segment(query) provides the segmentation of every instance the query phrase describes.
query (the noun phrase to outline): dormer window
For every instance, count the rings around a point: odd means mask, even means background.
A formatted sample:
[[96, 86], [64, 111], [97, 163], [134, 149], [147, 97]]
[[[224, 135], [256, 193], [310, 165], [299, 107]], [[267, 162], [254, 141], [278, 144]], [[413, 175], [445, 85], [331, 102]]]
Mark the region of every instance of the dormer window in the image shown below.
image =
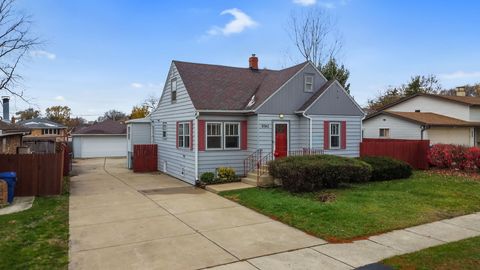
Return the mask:
[[175, 78], [173, 78], [170, 83], [171, 83], [170, 87], [171, 91], [171, 103], [176, 102], [177, 98], [177, 79]]
[[305, 74], [304, 77], [304, 91], [307, 92], [313, 92], [314, 79], [314, 75], [312, 74]]

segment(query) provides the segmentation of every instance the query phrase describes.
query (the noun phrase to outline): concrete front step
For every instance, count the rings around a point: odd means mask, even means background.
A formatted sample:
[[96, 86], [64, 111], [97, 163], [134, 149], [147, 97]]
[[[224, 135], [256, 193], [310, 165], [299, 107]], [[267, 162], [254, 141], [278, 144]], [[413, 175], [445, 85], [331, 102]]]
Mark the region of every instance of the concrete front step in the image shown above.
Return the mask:
[[[258, 186], [263, 187], [270, 187], [274, 185], [274, 181], [273, 177], [268, 174], [264, 174], [260, 176], [258, 180]], [[248, 173], [246, 177], [244, 178], [242, 178], [242, 182], [248, 184], [257, 186], [257, 171]]]

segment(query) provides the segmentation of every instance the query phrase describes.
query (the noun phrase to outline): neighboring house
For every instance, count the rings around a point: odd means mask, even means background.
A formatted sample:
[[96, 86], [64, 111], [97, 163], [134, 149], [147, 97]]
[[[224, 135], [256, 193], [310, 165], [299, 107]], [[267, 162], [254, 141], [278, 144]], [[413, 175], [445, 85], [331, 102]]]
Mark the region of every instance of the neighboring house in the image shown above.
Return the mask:
[[19, 121], [17, 124], [23, 127], [27, 128], [31, 131], [30, 135], [25, 137], [25, 139], [32, 140], [36, 140], [49, 139], [53, 140], [57, 142], [66, 141], [67, 133], [67, 127], [61, 124], [42, 118], [34, 118], [27, 120]]
[[126, 128], [125, 124], [111, 120], [107, 120], [94, 124], [77, 131], [72, 134], [74, 158], [112, 157], [125, 157], [127, 153], [127, 149]]
[[[19, 148], [23, 146], [22, 137], [30, 133], [30, 130], [9, 122], [10, 117], [9, 110], [9, 102], [10, 98], [7, 96], [2, 96], [2, 108], [3, 114], [0, 120], [0, 154], [15, 154], [19, 152]], [[12, 118], [12, 122], [14, 122], [14, 118]]]
[[443, 143], [464, 145], [469, 146], [480, 146], [480, 97], [466, 97], [461, 89], [459, 89], [456, 96], [447, 96], [427, 94], [418, 94], [408, 97], [399, 100], [366, 117], [363, 123], [363, 134], [364, 138], [378, 138], [430, 140], [431, 144]]
[[249, 60], [249, 68], [243, 68], [173, 61], [170, 68], [158, 107], [150, 115], [153, 127], [153, 142], [158, 145], [158, 169], [193, 185], [203, 172], [214, 172], [217, 168], [225, 166], [234, 168], [239, 175], [244, 175], [244, 162], [251, 154], [262, 152], [262, 156], [268, 155], [285, 156], [294, 151], [305, 149], [324, 149], [326, 154], [331, 154], [354, 157], [359, 155], [359, 144], [361, 140], [361, 122], [365, 113], [337, 81], [328, 81], [310, 61], [281, 70], [258, 69], [258, 57], [252, 56]]
[[14, 124], [8, 123], [0, 119], [0, 144], [1, 142], [0, 150], [0, 154], [14, 154], [18, 153], [18, 149], [23, 146], [22, 141], [22, 137], [30, 133], [31, 132], [27, 129]]
[[125, 122], [127, 125], [127, 164], [129, 169], [131, 169], [133, 165], [132, 163], [133, 159], [134, 145], [137, 144], [152, 144], [152, 127], [150, 117], [145, 117], [147, 118], [135, 119], [129, 120]]

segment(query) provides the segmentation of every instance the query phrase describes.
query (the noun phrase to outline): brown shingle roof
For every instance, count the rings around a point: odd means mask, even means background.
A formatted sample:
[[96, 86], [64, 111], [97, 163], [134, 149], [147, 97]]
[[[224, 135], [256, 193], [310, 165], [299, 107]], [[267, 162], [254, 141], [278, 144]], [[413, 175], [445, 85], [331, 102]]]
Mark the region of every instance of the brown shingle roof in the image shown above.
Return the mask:
[[[288, 68], [281, 70], [272, 70], [266, 69], [252, 70], [248, 68], [241, 68], [215, 65], [191, 63], [178, 61], [173, 61], [184, 83], [188, 93], [196, 109], [201, 110], [243, 110], [256, 108], [302, 68], [307, 64], [307, 62]], [[254, 94], [255, 96], [255, 104], [247, 109], [247, 105]]]
[[383, 111], [382, 113], [402, 118], [407, 120], [416, 122], [421, 124], [433, 126], [465, 126], [467, 127], [480, 126], [480, 122], [470, 122], [455, 118], [449, 117], [442, 115], [434, 113], [426, 112], [407, 112], [387, 111]]
[[78, 135], [87, 134], [110, 134], [114, 135], [121, 134], [126, 134], [126, 125], [112, 120], [106, 120], [102, 122], [100, 122], [95, 124], [81, 129], [73, 133], [74, 134]]
[[310, 97], [298, 110], [300, 112], [305, 110], [313, 103], [317, 100], [317, 98], [335, 82], [335, 80], [330, 80], [321, 86], [315, 93], [315, 94]]
[[31, 131], [27, 128], [25, 128], [20, 126], [16, 124], [7, 123], [1, 120], [0, 121], [0, 131], [1, 129], [3, 133], [12, 133], [23, 132], [28, 133]]

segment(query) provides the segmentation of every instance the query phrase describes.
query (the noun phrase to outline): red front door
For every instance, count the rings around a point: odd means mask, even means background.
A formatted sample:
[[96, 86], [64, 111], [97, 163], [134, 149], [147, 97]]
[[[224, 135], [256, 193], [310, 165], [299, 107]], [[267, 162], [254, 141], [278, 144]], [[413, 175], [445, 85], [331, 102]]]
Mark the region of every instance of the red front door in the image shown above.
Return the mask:
[[288, 156], [287, 155], [288, 151], [288, 125], [285, 123], [275, 123], [274, 130], [275, 128], [275, 147], [274, 154], [275, 158]]

